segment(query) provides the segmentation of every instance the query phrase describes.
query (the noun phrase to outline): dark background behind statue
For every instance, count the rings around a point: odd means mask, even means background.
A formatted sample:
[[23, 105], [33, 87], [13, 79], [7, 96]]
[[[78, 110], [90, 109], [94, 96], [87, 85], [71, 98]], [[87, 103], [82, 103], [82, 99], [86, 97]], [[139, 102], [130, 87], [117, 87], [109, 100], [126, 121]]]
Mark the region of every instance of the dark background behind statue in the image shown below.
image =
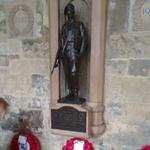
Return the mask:
[[[79, 70], [79, 94], [81, 97], [85, 97], [88, 102], [88, 90], [89, 82], [88, 84], [89, 72], [89, 66], [90, 58], [89, 60], [90, 48], [90, 39], [91, 23], [90, 25], [91, 19], [91, 14], [90, 10], [91, 5], [90, 4], [90, 0], [87, 0], [87, 3], [84, 2], [80, 0], [76, 0], [71, 3], [75, 6], [75, 20], [80, 21], [82, 21], [85, 27], [86, 31], [88, 34], [88, 48], [84, 54], [83, 58], [82, 56], [82, 61], [80, 61]], [[60, 74], [60, 93], [61, 97], [67, 96], [69, 92], [67, 86], [67, 85], [63, 68], [61, 63]], [[68, 1], [64, 0], [61, 0], [60, 3], [60, 11], [59, 15], [60, 21], [60, 32], [61, 32], [63, 24], [65, 23], [64, 10], [65, 6], [68, 4], [69, 0]]]

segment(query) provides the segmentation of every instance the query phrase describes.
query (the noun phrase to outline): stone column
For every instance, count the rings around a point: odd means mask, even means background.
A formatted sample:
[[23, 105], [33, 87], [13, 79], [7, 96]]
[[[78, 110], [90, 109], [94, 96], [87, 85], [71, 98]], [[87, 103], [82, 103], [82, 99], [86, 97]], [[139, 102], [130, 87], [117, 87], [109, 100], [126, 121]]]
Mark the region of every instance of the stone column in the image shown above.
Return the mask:
[[[49, 27], [50, 31], [50, 39], [49, 37], [50, 41], [50, 67], [51, 65], [50, 69], [52, 70], [52, 69], [56, 55], [58, 48], [58, 28], [59, 24], [58, 17], [58, 11], [59, 13], [58, 8], [59, 8], [58, 5], [58, 0], [49, 0], [49, 19], [50, 29]], [[59, 72], [58, 68], [56, 68], [53, 73], [54, 74], [50, 76], [51, 80], [51, 105], [55, 105], [56, 104], [58, 99], [59, 99]]]
[[104, 62], [105, 44], [105, 40], [106, 14], [106, 0], [93, 0], [92, 3], [92, 19], [91, 38], [91, 43], [90, 68], [90, 80], [89, 99], [89, 104], [93, 109], [92, 115], [93, 114], [92, 119], [93, 117], [92, 132], [95, 137], [96, 136], [100, 134], [104, 131], [105, 127], [103, 118], [104, 106], [103, 102], [104, 84]]

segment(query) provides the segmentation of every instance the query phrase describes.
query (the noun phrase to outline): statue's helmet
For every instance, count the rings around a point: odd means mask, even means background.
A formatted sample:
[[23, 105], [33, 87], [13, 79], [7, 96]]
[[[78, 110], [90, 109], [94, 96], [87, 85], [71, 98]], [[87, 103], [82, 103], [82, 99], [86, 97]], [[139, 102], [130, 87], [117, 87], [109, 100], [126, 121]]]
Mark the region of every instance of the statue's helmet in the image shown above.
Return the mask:
[[67, 15], [69, 10], [74, 16], [75, 12], [75, 8], [73, 4], [69, 3], [70, 4], [66, 4], [68, 5], [66, 6], [64, 11], [64, 15]]

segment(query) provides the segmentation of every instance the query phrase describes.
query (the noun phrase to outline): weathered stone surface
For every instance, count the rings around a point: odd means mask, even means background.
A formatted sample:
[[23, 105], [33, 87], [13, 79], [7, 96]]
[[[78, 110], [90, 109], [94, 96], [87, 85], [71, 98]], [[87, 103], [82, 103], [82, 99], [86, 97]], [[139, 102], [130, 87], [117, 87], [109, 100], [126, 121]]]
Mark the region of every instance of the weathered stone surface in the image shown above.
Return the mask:
[[[0, 83], [0, 93], [3, 93], [4, 91], [4, 85], [3, 87], [4, 83], [4, 80], [2, 78], [3, 76], [1, 74]], [[2, 94], [1, 95], [2, 97]]]
[[146, 103], [147, 104], [141, 103], [142, 104], [134, 103], [129, 103], [122, 105], [122, 122], [123, 122], [130, 125], [139, 125], [143, 124], [141, 125], [145, 126], [145, 124], [141, 122], [145, 122], [145, 120], [149, 120], [150, 116], [149, 118], [149, 111], [148, 111], [150, 108], [150, 104]]
[[129, 64], [129, 68], [128, 72], [130, 75], [137, 76], [148, 76], [150, 73], [150, 60], [142, 59], [144, 60], [130, 60]]
[[[13, 132], [11, 131], [18, 130], [20, 126], [19, 118], [23, 117], [29, 122], [29, 126], [32, 131], [38, 133], [39, 136], [43, 134], [51, 139], [50, 128], [49, 121], [50, 123], [49, 102], [50, 104], [49, 93], [49, 72], [50, 74], [49, 65], [49, 49], [48, 36], [49, 32], [48, 27], [48, 9], [47, 0], [38, 0], [40, 1], [32, 0], [23, 1], [17, 0], [1, 0], [0, 3], [0, 97], [4, 97], [10, 105], [9, 111], [5, 116], [4, 120], [0, 121], [0, 149], [5, 150], [9, 149], [10, 140], [12, 139]], [[23, 9], [26, 4], [29, 7], [32, 12], [34, 16], [34, 22], [33, 27], [28, 33], [22, 34], [24, 29], [30, 18]], [[43, 147], [49, 149], [48, 141], [45, 139], [42, 144]], [[19, 34], [15, 32], [16, 30], [11, 30], [12, 26], [13, 22], [15, 26], [19, 30]], [[14, 15], [14, 8], [18, 8], [18, 4], [22, 7], [18, 10]], [[55, 141], [59, 140], [61, 144], [60, 147], [63, 145], [61, 138], [56, 137]], [[24, 20], [20, 22], [21, 18]], [[14, 18], [12, 22], [11, 18]], [[13, 39], [9, 38], [13, 36]], [[56, 150], [58, 145], [56, 145]], [[36, 8], [36, 4], [38, 5]], [[40, 75], [40, 79], [38, 78]], [[52, 143], [49, 145], [53, 145]]]
[[41, 96], [48, 95], [49, 91], [49, 82], [44, 76], [36, 74], [33, 74], [32, 77], [32, 86], [35, 90], [35, 92], [37, 96]]
[[109, 118], [112, 118], [112, 120], [118, 116], [122, 116], [122, 112], [123, 114], [122, 110], [121, 106], [122, 107], [120, 104], [114, 103], [110, 103], [109, 105], [108, 103], [107, 110], [108, 115], [109, 113]]
[[9, 60], [7, 56], [1, 55], [0, 56], [0, 67], [3, 66], [8, 66], [9, 64]]
[[150, 11], [149, 13], [150, 5], [149, 0], [135, 0], [135, 2], [133, 6], [132, 12], [132, 16], [133, 26], [132, 24], [133, 31], [150, 31], [150, 24], [149, 20], [150, 18]]
[[17, 85], [18, 89], [17, 88], [17, 93], [24, 95], [28, 94], [28, 96], [31, 90], [31, 83], [30, 85], [31, 81], [29, 78], [30, 77], [23, 76], [19, 75], [21, 76], [18, 76], [18, 81]]
[[[150, 138], [149, 137], [149, 127], [141, 126], [143, 127], [134, 126], [134, 130], [132, 131], [130, 131], [130, 126], [127, 127], [129, 128], [125, 131], [118, 130], [118, 133], [113, 132], [109, 131], [109, 135], [103, 139], [106, 141], [106, 142], [112, 145], [117, 145], [118, 147], [121, 146], [121, 147], [126, 145], [128, 146], [139, 147], [145, 143], [149, 143]], [[120, 126], [122, 125], [121, 123]], [[116, 128], [118, 127], [117, 125]]]
[[133, 102], [138, 104], [139, 103], [149, 103], [149, 99], [150, 95], [148, 88], [149, 90], [150, 86], [149, 78], [139, 78], [125, 77], [127, 78], [121, 77], [112, 77], [106, 81], [106, 89], [107, 89], [105, 94], [105, 98], [107, 102], [108, 103], [113, 102], [122, 104], [124, 102], [129, 103], [133, 103]]
[[108, 18], [108, 33], [111, 34], [118, 32], [126, 32], [128, 31], [128, 27], [129, 13], [130, 1], [128, 0], [123, 1], [117, 0], [109, 0]]
[[6, 56], [11, 60], [18, 59], [20, 58], [20, 56], [16, 54], [17, 55], [10, 55]]
[[8, 93], [19, 94], [28, 94], [31, 90], [31, 85], [29, 85], [30, 81], [29, 83], [29, 78], [25, 76], [17, 75], [19, 74], [15, 75], [17, 74], [13, 74], [11, 75], [7, 75], [3, 78], [4, 80], [4, 85], [3, 83], [4, 89], [4, 91], [7, 95]]
[[16, 98], [14, 96], [10, 95], [5, 95], [4, 98], [10, 105], [15, 104]]
[[19, 121], [18, 118], [19, 120], [19, 115], [13, 112], [9, 112], [11, 113], [6, 114], [6, 119], [0, 123], [0, 125], [3, 130], [9, 130], [13, 131], [17, 129], [18, 129], [19, 125]]
[[[17, 59], [10, 62], [11, 63], [10, 68], [9, 70], [11, 74], [22, 74], [22, 76], [26, 75], [27, 76], [25, 77], [30, 76], [33, 74], [40, 74], [45, 75], [45, 76], [49, 74], [50, 71], [49, 66], [49, 62], [46, 58], [46, 60], [42, 59], [25, 59], [17, 60]], [[29, 86], [31, 84], [29, 80], [29, 84], [28, 82]]]
[[48, 57], [49, 55], [49, 46], [48, 42], [43, 41], [39, 40], [27, 40], [23, 41], [23, 51], [25, 56], [29, 58], [36, 57]]
[[[35, 34], [35, 25], [36, 19], [35, 21], [36, 15], [35, 16], [36, 8], [36, 2], [35, 0], [29, 1], [30, 0], [22, 1], [23, 2], [16, 0], [15, 2], [11, 3], [7, 3], [6, 5], [8, 14], [7, 18], [8, 22], [8, 30], [9, 36], [15, 38], [13, 37], [22, 38], [30, 38], [34, 36]], [[29, 4], [32, 3], [32, 5]]]
[[137, 150], [141, 148], [142, 147], [138, 147], [128, 146], [124, 146], [123, 145], [122, 150]]
[[127, 69], [127, 61], [123, 60], [109, 60], [111, 61], [106, 61], [106, 67], [107, 65], [106, 72], [107, 70], [109, 74], [110, 74], [124, 75], [126, 73]]
[[142, 33], [144, 34], [138, 33], [133, 33], [131, 34], [126, 34], [114, 35], [110, 37], [110, 43], [109, 48], [107, 52], [107, 57], [110, 58], [148, 58], [150, 57], [150, 53], [149, 49], [150, 45], [150, 34], [148, 33]]
[[3, 77], [4, 82], [3, 80], [4, 92], [7, 93], [16, 93], [16, 89], [18, 89], [18, 83], [17, 85], [18, 80], [18, 76], [14, 75], [16, 76], [7, 76]]
[[36, 109], [41, 108], [41, 100], [38, 98], [32, 98], [32, 101], [29, 105], [29, 107], [34, 108], [38, 108]]
[[4, 40], [4, 39], [0, 41], [0, 54], [3, 55], [11, 55], [20, 54], [20, 53], [22, 49], [22, 45], [21, 41], [12, 39], [10, 39]]
[[13, 132], [11, 131], [2, 130], [0, 127], [0, 133], [1, 131], [0, 138], [1, 140], [0, 141], [1, 145], [0, 143], [0, 148], [3, 148], [0, 150], [9, 150], [10, 141], [11, 141], [13, 134]]
[[[145, 143], [148, 143], [149, 139], [149, 113], [150, 105], [149, 100], [148, 100], [150, 96], [148, 91], [149, 87], [149, 79], [143, 78], [117, 77], [111, 77], [106, 81], [109, 83], [106, 89], [107, 95], [106, 93], [105, 101], [107, 105], [104, 106], [106, 106], [105, 113], [105, 119], [107, 126], [107, 131], [104, 136], [104, 144], [109, 144], [113, 146], [115, 150], [118, 148], [118, 150], [122, 149], [133, 149], [131, 148], [136, 149], [136, 147], [139, 147]], [[119, 148], [120, 145], [120, 149]]]
[[7, 28], [6, 23], [6, 16], [5, 9], [3, 5], [0, 5], [0, 35], [5, 34], [6, 34], [7, 30], [7, 29], [6, 26]]
[[[142, 7], [142, 3], [146, 0], [137, 0], [133, 1], [125, 0], [110, 0], [108, 8], [108, 35], [113, 34], [108, 42], [109, 49], [106, 49], [106, 69], [105, 92], [105, 96], [104, 100], [105, 104], [105, 121], [107, 128], [103, 136], [96, 138], [91, 138], [90, 140], [94, 145], [96, 150], [132, 150], [137, 149], [142, 145], [149, 142], [150, 116], [149, 118], [150, 102], [149, 103], [150, 96], [149, 92], [150, 86], [149, 72], [150, 44], [150, 36], [149, 32], [119, 33], [122, 32], [126, 32], [132, 29], [137, 31], [142, 30], [149, 30], [150, 26], [146, 25], [150, 23], [145, 20], [138, 22], [142, 19], [136, 12], [138, 8]], [[47, 0], [37, 0], [36, 14], [35, 12], [34, 14], [37, 18], [35, 26], [35, 34], [34, 39], [27, 38], [22, 41], [22, 37], [18, 37], [18, 39], [8, 39], [7, 34], [8, 30], [6, 25], [8, 20], [4, 8], [0, 6], [0, 64], [5, 67], [0, 67], [0, 97], [4, 97], [10, 105], [10, 109], [4, 120], [0, 121], [0, 149], [7, 150], [13, 134], [12, 130], [19, 127], [18, 118], [23, 117], [29, 122], [29, 125], [32, 130], [37, 133], [43, 133], [38, 135], [41, 141], [42, 149], [49, 150], [50, 147], [55, 150], [60, 150], [69, 137], [52, 135], [50, 132], [50, 114], [49, 110], [50, 100], [49, 76], [50, 72], [49, 67], [49, 49], [48, 36], [49, 32], [48, 27], [48, 13]], [[0, 3], [9, 3], [12, 7], [20, 2], [20, 0], [1, 0]], [[59, 8], [63, 8], [68, 1], [64, 0], [61, 0], [60, 5], [64, 4]], [[76, 5], [81, 6], [83, 2], [76, 0]], [[87, 10], [82, 9], [85, 17]], [[90, 17], [86, 17], [86, 21], [90, 21]], [[129, 30], [128, 22], [131, 25]], [[90, 2], [93, 0], [88, 0], [86, 1]], [[21, 23], [17, 22], [17, 26]], [[133, 12], [132, 16], [129, 15]], [[23, 28], [19, 28], [20, 31]], [[27, 3], [27, 1], [22, 3]], [[128, 10], [130, 6], [130, 11]]]
[[[121, 107], [120, 111], [121, 113], [119, 115], [115, 113], [109, 111], [109, 106], [106, 106], [105, 117], [105, 122], [109, 125], [107, 126], [108, 132], [105, 133], [119, 134], [120, 132], [129, 133], [135, 132], [137, 130], [137, 126], [143, 126], [144, 130], [146, 128], [148, 128], [145, 122], [149, 122], [149, 113], [150, 105], [148, 104], [141, 104], [141, 105], [133, 103], [128, 103], [130, 104], [122, 104]], [[114, 112], [117, 112], [115, 109]], [[135, 146], [137, 145], [132, 145]]]
[[4, 119], [1, 123], [0, 121], [0, 125], [3, 130], [18, 131], [19, 127], [20, 129], [20, 124], [19, 119], [22, 118], [27, 122], [28, 126], [36, 132], [41, 132], [40, 129], [43, 128], [43, 115], [41, 110], [34, 110], [29, 111], [19, 110], [21, 111], [17, 114], [13, 112], [11, 112], [7, 114], [6, 113], [5, 121]]
[[93, 143], [94, 149], [95, 150], [113, 150], [112, 146], [104, 145], [94, 145]]
[[7, 3], [12, 3], [16, 1], [17, 0], [1, 0], [1, 2], [2, 4], [6, 2]]
[[[49, 21], [48, 17], [47, 13], [48, 15], [48, 9], [47, 4], [48, 6], [48, 1], [44, 0], [37, 0], [37, 6], [36, 10], [37, 14], [37, 21], [36, 34], [39, 38], [40, 37], [43, 35], [44, 37], [44, 32], [45, 28], [48, 28], [49, 24], [48, 19]], [[48, 32], [46, 32], [46, 35], [48, 35]]]
[[10, 69], [6, 67], [9, 67], [10, 67], [10, 62], [13, 60], [19, 59], [19, 55], [0, 55], [0, 66], [1, 68], [0, 69], [1, 71], [4, 70], [4, 66], [6, 71], [6, 68], [8, 69]]
[[20, 110], [20, 113], [21, 117], [25, 119], [28, 124], [30, 128], [31, 129], [32, 129], [36, 132], [41, 132], [41, 130], [39, 129], [43, 128], [43, 114], [41, 110], [29, 110], [31, 111]]

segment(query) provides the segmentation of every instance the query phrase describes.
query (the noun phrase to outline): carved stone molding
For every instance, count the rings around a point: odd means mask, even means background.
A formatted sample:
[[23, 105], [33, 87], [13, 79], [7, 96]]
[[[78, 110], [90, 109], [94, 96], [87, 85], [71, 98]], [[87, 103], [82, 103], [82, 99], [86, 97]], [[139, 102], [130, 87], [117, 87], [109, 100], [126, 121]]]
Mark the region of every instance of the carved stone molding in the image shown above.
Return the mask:
[[18, 5], [14, 6], [11, 10], [9, 14], [9, 27], [12, 32], [11, 33], [12, 36], [18, 36], [18, 35], [22, 36], [30, 32], [32, 32], [34, 23], [34, 16], [32, 11], [28, 6], [24, 5]]
[[29, 5], [31, 2], [19, 2], [17, 1], [11, 5], [10, 4], [6, 4], [6, 6], [8, 9], [8, 17], [7, 15], [8, 25], [9, 33], [8, 33], [10, 37], [18, 37], [20, 38], [33, 37], [35, 32], [35, 25], [36, 19], [35, 21], [36, 15], [36, 3], [32, 0], [32, 4], [33, 5]]

